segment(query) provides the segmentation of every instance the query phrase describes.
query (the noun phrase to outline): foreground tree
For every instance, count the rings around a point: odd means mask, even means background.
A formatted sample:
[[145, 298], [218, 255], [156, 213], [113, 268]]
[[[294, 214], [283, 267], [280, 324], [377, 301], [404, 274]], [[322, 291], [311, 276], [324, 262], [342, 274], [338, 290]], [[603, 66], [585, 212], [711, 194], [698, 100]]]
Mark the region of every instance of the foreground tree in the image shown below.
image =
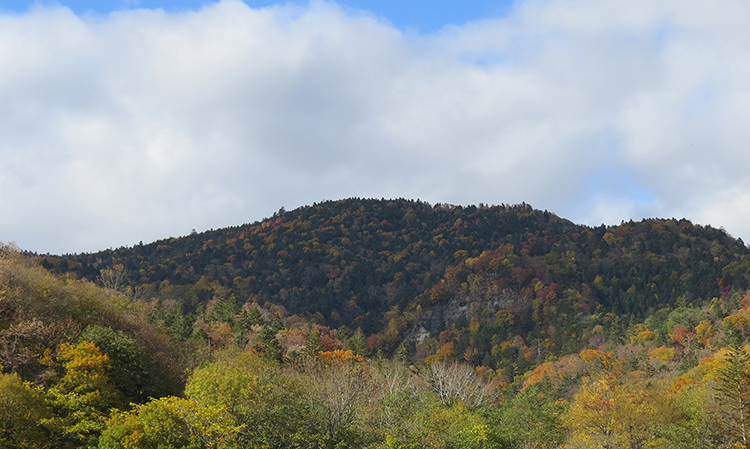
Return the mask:
[[534, 384], [526, 388], [511, 400], [499, 407], [484, 411], [491, 429], [491, 437], [508, 447], [530, 449], [547, 449], [558, 448], [566, 439], [568, 432], [564, 424], [563, 419], [569, 407], [569, 402], [559, 399], [557, 392], [550, 386], [549, 382], [543, 381]]
[[148, 403], [136, 406], [134, 410], [126, 412], [120, 412], [113, 415], [99, 439], [98, 449], [209, 449], [230, 447], [234, 436], [241, 427], [236, 425], [223, 407], [199, 407], [194, 401], [173, 397], [167, 397], [153, 400]]
[[667, 440], [663, 446], [667, 449], [712, 449], [731, 446], [730, 439], [723, 427], [723, 420], [721, 410], [717, 403], [717, 394], [708, 382], [703, 382], [686, 375], [674, 380], [669, 390], [669, 394], [680, 412], [680, 420], [660, 426], [659, 433]]
[[117, 388], [125, 402], [144, 402], [153, 394], [148, 372], [145, 367], [145, 359], [142, 348], [131, 338], [122, 332], [103, 326], [95, 325], [89, 327], [84, 331], [79, 340], [94, 343], [111, 361], [111, 368], [108, 373], [109, 380]]
[[489, 404], [496, 400], [498, 396], [497, 388], [478, 376], [473, 366], [456, 363], [450, 364], [443, 362], [434, 362], [427, 365], [422, 372], [422, 377], [429, 387], [437, 396], [443, 405], [450, 406], [461, 404], [470, 409], [475, 409]]
[[40, 421], [52, 431], [56, 447], [81, 447], [94, 445], [112, 408], [123, 404], [117, 391], [108, 379], [107, 372], [111, 364], [110, 358], [103, 354], [94, 343], [83, 342], [77, 345], [65, 343], [58, 348], [57, 359], [63, 362], [64, 374], [62, 378], [47, 390], [47, 399], [56, 416]]
[[428, 448], [451, 449], [481, 449], [500, 448], [505, 447], [491, 440], [489, 428], [483, 419], [476, 413], [469, 410], [462, 404], [457, 404], [452, 407], [443, 407], [433, 402], [432, 406], [427, 405], [417, 414], [418, 424], [415, 428], [394, 435], [388, 435], [385, 444], [375, 447], [393, 449], [419, 449]]
[[368, 366], [361, 357], [356, 355], [350, 350], [336, 350], [318, 353], [317, 358], [308, 360], [300, 366], [301, 374], [299, 378], [311, 406], [311, 410], [317, 421], [321, 423], [326, 445], [350, 444], [362, 437], [354, 428], [355, 421], [365, 405], [374, 400], [372, 379]]
[[49, 442], [46, 434], [38, 423], [40, 420], [50, 418], [51, 414], [45, 404], [43, 391], [23, 382], [17, 374], [0, 374], [0, 447], [7, 448], [34, 448], [45, 447]]
[[579, 393], [575, 395], [574, 402], [564, 420], [573, 433], [567, 447], [600, 447], [606, 449], [626, 448], [633, 449], [643, 449], [656, 443], [660, 438], [658, 431], [660, 426], [673, 422], [677, 419], [678, 411], [667, 394], [665, 386], [656, 381], [640, 379], [635, 373], [620, 379], [612, 376], [603, 378], [583, 385]]
[[198, 409], [211, 409], [224, 408], [238, 426], [236, 438], [238, 447], [276, 448], [314, 447], [315, 437], [310, 430], [314, 425], [310, 418], [310, 413], [301, 391], [287, 376], [283, 376], [279, 368], [254, 352], [242, 352], [236, 349], [230, 349], [217, 354], [215, 362], [204, 367], [198, 368], [191, 377], [186, 388], [186, 396], [195, 403]]
[[723, 407], [726, 430], [742, 448], [750, 449], [750, 371], [748, 364], [750, 357], [745, 349], [741, 344], [739, 338], [735, 340], [728, 348], [722, 365], [718, 370], [718, 390]]

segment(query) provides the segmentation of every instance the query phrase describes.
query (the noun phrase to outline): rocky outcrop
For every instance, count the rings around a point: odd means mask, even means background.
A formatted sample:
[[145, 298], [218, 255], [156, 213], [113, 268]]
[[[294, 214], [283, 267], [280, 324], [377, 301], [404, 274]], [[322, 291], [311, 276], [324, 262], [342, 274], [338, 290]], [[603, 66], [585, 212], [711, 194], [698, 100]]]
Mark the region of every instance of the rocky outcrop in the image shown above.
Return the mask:
[[470, 294], [457, 297], [445, 303], [437, 305], [433, 308], [421, 312], [417, 327], [406, 337], [405, 342], [421, 343], [427, 337], [435, 337], [443, 330], [457, 323], [465, 325], [475, 316], [479, 316], [484, 311], [493, 314], [521, 300], [520, 294], [510, 289], [505, 289], [488, 297], [477, 298], [477, 295]]

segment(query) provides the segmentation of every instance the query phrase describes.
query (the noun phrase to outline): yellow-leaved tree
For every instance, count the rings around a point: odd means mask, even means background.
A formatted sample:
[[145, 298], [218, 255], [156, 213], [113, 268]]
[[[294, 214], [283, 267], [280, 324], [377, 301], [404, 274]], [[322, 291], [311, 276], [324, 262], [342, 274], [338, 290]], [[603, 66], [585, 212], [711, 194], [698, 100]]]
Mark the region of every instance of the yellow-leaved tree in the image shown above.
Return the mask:
[[93, 444], [104, 426], [104, 422], [113, 407], [120, 406], [122, 401], [116, 389], [108, 380], [107, 371], [111, 363], [109, 357], [101, 352], [94, 343], [84, 342], [77, 345], [62, 343], [57, 350], [57, 359], [63, 363], [64, 373], [61, 379], [47, 390], [47, 400], [55, 416], [40, 422], [49, 428], [60, 447], [81, 447]]
[[607, 376], [585, 383], [576, 396], [565, 421], [572, 433], [571, 438], [566, 446], [571, 448], [640, 449], [657, 442], [659, 438], [657, 431], [660, 426], [677, 420], [680, 413], [667, 393], [667, 385], [655, 380], [643, 379], [637, 372], [622, 376]]
[[146, 404], [138, 405], [131, 411], [115, 413], [110, 419], [98, 442], [98, 449], [215, 449], [231, 443], [232, 436], [243, 427], [236, 425], [233, 419], [226, 411], [224, 407], [216, 406], [199, 406], [192, 400], [170, 396], [152, 400]]

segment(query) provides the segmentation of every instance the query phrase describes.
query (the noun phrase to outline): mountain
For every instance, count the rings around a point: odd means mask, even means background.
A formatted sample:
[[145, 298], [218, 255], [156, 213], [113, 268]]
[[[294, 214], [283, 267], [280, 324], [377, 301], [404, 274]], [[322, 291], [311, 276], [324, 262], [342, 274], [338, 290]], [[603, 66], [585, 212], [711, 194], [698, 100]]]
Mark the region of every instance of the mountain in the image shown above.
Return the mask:
[[612, 226], [585, 227], [525, 204], [465, 207], [405, 200], [346, 199], [285, 211], [259, 222], [98, 253], [55, 256], [23, 254], [11, 245], [0, 245], [0, 398], [16, 398], [0, 402], [0, 447], [120, 447], [124, 437], [142, 447], [420, 447], [430, 438], [436, 447], [517, 448], [583, 447], [588, 440], [610, 445], [699, 448], [728, 447], [747, 438], [747, 377], [750, 328], [750, 249], [723, 230], [696, 225], [685, 219], [649, 219]]
[[462, 207], [443, 205], [431, 206], [423, 201], [351, 199], [327, 202], [280, 213], [260, 222], [110, 251], [64, 257], [60, 260], [46, 259], [60, 271], [72, 272], [83, 278], [95, 281], [101, 270], [121, 263], [132, 275], [134, 282], [145, 287], [149, 294], [164, 295], [163, 289], [177, 292], [191, 309], [211, 297], [200, 288], [188, 293], [181, 287], [217, 283], [243, 302], [250, 299], [264, 305], [267, 301], [284, 306], [292, 314], [321, 313], [331, 325], [359, 323], [368, 330], [377, 330], [382, 314], [395, 304], [403, 308], [418, 295], [435, 284], [447, 266], [507, 243], [518, 244], [531, 238], [571, 234], [586, 229], [547, 212], [535, 211], [528, 206]]
[[421, 201], [356, 199], [323, 202], [286, 212], [282, 209], [272, 217], [255, 223], [95, 253], [43, 258], [42, 265], [95, 282], [102, 271], [121, 266], [146, 298], [175, 299], [187, 314], [201, 312], [212, 299], [228, 299], [236, 308], [248, 302], [283, 308], [283, 315], [299, 315], [331, 327], [362, 328], [366, 334], [386, 333], [397, 314], [389, 336], [382, 339], [380, 347], [391, 352], [401, 341], [435, 337], [453, 324], [466, 326], [483, 311], [493, 314], [505, 309], [514, 315], [514, 331], [526, 336], [548, 326], [574, 328], [584, 316], [613, 314], [640, 321], [654, 311], [679, 304], [698, 304], [747, 287], [750, 268], [750, 252], [741, 240], [734, 239], [723, 230], [696, 225], [684, 219], [651, 219], [614, 226], [591, 227], [578, 225], [549, 212], [537, 210], [528, 205], [473, 206], [431, 205]]

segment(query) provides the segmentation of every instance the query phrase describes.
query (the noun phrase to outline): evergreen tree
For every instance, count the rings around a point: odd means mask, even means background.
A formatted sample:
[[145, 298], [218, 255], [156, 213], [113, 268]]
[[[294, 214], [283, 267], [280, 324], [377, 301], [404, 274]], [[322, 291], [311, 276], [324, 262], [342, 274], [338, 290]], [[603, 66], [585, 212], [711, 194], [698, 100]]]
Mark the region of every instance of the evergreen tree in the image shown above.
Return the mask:
[[725, 406], [725, 422], [727, 429], [741, 445], [744, 449], [750, 449], [750, 372], [748, 368], [749, 354], [741, 344], [739, 339], [735, 339], [733, 343], [728, 347], [723, 366], [719, 369], [718, 378], [719, 382], [718, 389], [722, 402]]

